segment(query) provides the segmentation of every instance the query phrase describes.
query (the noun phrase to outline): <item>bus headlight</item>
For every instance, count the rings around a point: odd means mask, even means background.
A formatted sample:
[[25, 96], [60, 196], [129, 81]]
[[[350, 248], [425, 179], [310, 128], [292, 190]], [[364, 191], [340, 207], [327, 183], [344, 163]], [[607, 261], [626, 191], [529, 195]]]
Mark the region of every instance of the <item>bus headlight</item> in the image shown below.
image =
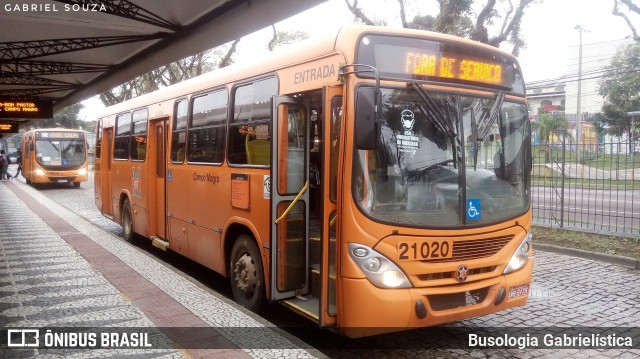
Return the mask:
[[508, 264], [502, 274], [507, 274], [518, 270], [522, 268], [526, 263], [529, 257], [529, 253], [531, 248], [532, 233], [530, 231], [512, 256]]
[[87, 174], [87, 169], [85, 168], [80, 168], [82, 169], [78, 170], [78, 176], [82, 176]]
[[36, 168], [35, 171], [36, 175], [41, 176], [45, 176], [45, 172], [41, 169], [40, 168]]
[[349, 243], [348, 245], [350, 257], [359, 267], [371, 283], [377, 287], [382, 288], [408, 288], [412, 287], [411, 283], [399, 267], [385, 256], [370, 248], [361, 244]]

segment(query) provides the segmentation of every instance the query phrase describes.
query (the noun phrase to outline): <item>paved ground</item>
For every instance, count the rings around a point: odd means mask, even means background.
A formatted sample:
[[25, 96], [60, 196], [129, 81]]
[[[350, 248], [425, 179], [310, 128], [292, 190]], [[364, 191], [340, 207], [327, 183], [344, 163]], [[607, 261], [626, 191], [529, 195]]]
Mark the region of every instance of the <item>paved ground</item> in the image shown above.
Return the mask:
[[[222, 328], [221, 336], [230, 341], [212, 356], [297, 357], [328, 356], [334, 358], [419, 358], [432, 357], [455, 358], [561, 358], [640, 357], [640, 349], [515, 349], [475, 350], [467, 348], [453, 349], [434, 349], [425, 344], [435, 335], [458, 334], [466, 330], [497, 333], [511, 333], [518, 328], [529, 328], [532, 335], [568, 328], [579, 328], [585, 332], [597, 327], [606, 328], [619, 334], [634, 336], [634, 345], [640, 344], [640, 271], [584, 259], [546, 252], [536, 251], [532, 292], [528, 303], [525, 307], [453, 324], [451, 328], [423, 329], [385, 335], [358, 341], [348, 341], [323, 331], [306, 331], [301, 337], [318, 349], [297, 349], [298, 340], [263, 329], [265, 320], [237, 308], [224, 297], [181, 275], [167, 265], [116, 237], [121, 228], [95, 211], [91, 184], [78, 189], [56, 188], [37, 191], [16, 181], [0, 183], [0, 230], [0, 324], [8, 323], [12, 326], [107, 326], [130, 327], [158, 326], [156, 317], [135, 296], [122, 294], [135, 288], [124, 289], [114, 280], [109, 280], [109, 273], [99, 273], [88, 258], [71, 248], [70, 237], [78, 233], [86, 236], [129, 266], [145, 280], [174, 300], [208, 326]], [[15, 194], [23, 189], [58, 215], [68, 219], [77, 229], [55, 233], [50, 226], [22, 203]], [[67, 351], [62, 354], [80, 357], [142, 355], [140, 350]], [[144, 356], [157, 357], [208, 356], [212, 353], [178, 350], [144, 351]], [[233, 349], [238, 348], [281, 347], [277, 350]], [[254, 328], [258, 330], [230, 330], [236, 326]], [[54, 206], [49, 198], [55, 199], [67, 208]], [[36, 223], [26, 229], [22, 223]], [[34, 355], [25, 351], [24, 356]]]
[[[18, 350], [2, 348], [1, 357], [61, 356], [68, 357], [119, 357], [138, 354], [147, 357], [276, 358], [310, 358], [314, 356], [291, 341], [295, 339], [272, 329], [273, 325], [237, 307], [225, 298], [216, 295], [187, 280], [149, 256], [50, 200], [34, 189], [18, 181], [0, 183], [0, 217], [2, 221], [0, 229], [0, 320], [3, 328], [84, 328], [201, 327], [209, 329], [190, 331], [199, 338], [179, 336], [169, 332], [162, 338], [160, 347], [180, 348], [193, 346], [193, 340], [207, 341], [202, 349], [140, 349], [114, 350], [40, 349]], [[237, 328], [248, 328], [255, 330], [244, 331]]]

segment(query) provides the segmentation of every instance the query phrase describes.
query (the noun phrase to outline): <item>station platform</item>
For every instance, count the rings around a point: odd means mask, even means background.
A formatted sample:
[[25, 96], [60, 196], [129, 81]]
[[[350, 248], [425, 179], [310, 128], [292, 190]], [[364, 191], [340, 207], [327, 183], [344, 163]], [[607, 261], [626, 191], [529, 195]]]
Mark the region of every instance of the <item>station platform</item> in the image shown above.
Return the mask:
[[[21, 180], [0, 181], [0, 357], [22, 358], [29, 357], [114, 357], [191, 358], [302, 358], [324, 357], [317, 350], [304, 348], [304, 344], [253, 313], [247, 311], [225, 297], [193, 281], [188, 280], [161, 261], [55, 202]], [[103, 342], [105, 336], [115, 340]]]

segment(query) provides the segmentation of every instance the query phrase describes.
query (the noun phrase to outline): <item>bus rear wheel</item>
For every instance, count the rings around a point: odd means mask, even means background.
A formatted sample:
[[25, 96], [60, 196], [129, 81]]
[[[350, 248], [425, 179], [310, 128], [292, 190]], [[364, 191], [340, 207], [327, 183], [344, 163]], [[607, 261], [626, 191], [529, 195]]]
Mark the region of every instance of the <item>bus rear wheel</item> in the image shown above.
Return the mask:
[[135, 240], [135, 234], [133, 226], [133, 221], [130, 203], [128, 199], [125, 199], [123, 203], [122, 212], [122, 218], [123, 236], [125, 240], [130, 243], [135, 243], [134, 238]]
[[264, 299], [264, 275], [260, 253], [255, 243], [250, 236], [243, 234], [238, 237], [234, 243], [231, 252], [230, 266], [229, 269], [231, 286], [234, 299], [237, 303], [254, 312], [258, 311]]

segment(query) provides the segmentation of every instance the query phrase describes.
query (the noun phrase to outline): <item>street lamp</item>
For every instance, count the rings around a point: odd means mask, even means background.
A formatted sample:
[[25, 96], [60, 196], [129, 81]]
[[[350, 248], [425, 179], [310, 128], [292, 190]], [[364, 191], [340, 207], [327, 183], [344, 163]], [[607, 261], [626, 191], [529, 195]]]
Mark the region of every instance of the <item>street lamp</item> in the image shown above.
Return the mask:
[[579, 48], [578, 74], [577, 102], [576, 125], [576, 151], [577, 163], [580, 164], [580, 143], [582, 135], [582, 131], [581, 124], [582, 120], [581, 109], [581, 86], [582, 64], [582, 35], [584, 28], [580, 25], [575, 25], [574, 29], [578, 30], [580, 39]]

